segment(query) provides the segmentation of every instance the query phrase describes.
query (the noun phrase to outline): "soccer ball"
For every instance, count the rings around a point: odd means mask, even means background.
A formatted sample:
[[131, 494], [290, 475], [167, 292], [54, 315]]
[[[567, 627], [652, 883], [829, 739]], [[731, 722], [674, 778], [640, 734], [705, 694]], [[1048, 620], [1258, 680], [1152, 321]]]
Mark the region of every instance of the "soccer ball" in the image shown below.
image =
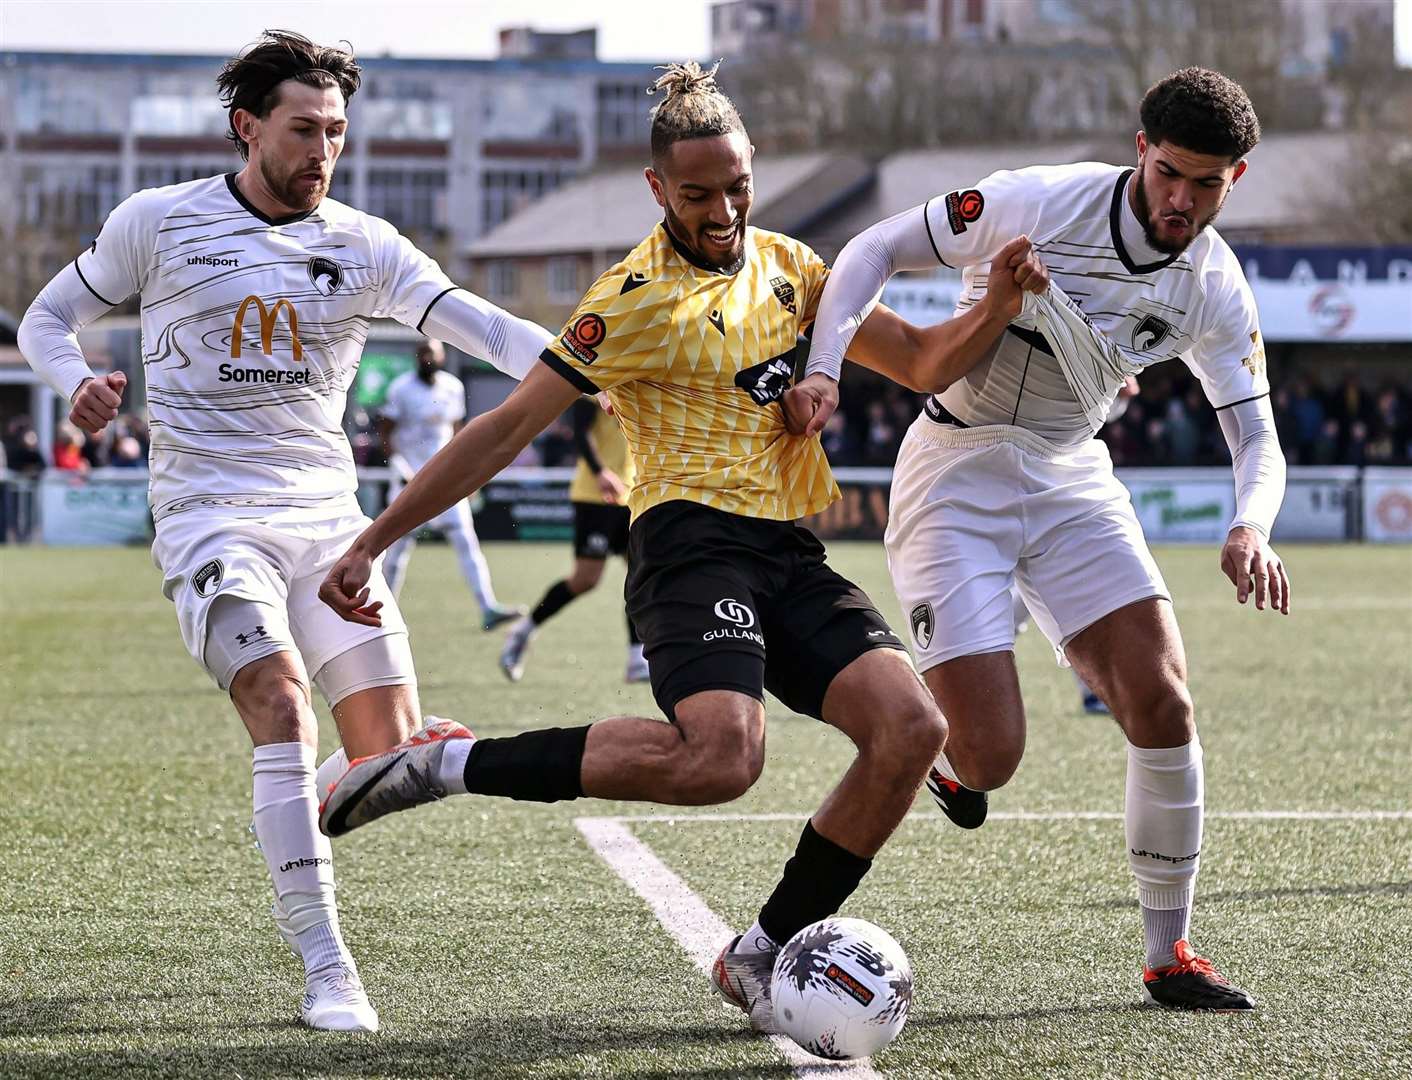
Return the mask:
[[833, 917], [811, 924], [792, 937], [778, 953], [772, 976], [772, 996], [776, 1025], [806, 1051], [823, 1058], [851, 1059], [869, 1056], [889, 1044], [903, 1030], [912, 1002], [913, 982], [910, 962], [899, 944], [881, 928], [860, 919]]

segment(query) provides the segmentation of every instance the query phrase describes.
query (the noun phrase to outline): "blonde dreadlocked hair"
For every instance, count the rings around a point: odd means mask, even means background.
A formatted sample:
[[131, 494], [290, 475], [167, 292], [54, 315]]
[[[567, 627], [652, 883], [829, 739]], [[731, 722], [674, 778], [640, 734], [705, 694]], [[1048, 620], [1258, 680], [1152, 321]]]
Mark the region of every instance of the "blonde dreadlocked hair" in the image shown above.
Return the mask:
[[673, 143], [680, 140], [724, 135], [746, 130], [732, 101], [716, 86], [715, 75], [722, 61], [718, 60], [706, 71], [697, 62], [673, 63], [657, 68], [664, 72], [647, 91], [649, 95], [664, 91], [665, 96], [651, 111], [651, 150], [654, 163], [659, 162]]

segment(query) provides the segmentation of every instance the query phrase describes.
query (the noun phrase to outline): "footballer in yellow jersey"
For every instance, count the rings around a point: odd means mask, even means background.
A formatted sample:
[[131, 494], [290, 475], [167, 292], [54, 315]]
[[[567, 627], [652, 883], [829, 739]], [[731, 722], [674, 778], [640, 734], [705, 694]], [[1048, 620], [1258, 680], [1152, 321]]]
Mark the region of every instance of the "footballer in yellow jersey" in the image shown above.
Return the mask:
[[[513, 683], [523, 678], [529, 647], [540, 626], [574, 600], [598, 586], [609, 554], [627, 556], [630, 515], [626, 498], [634, 483], [635, 464], [623, 433], [609, 406], [601, 409], [592, 399], [582, 398], [572, 405], [573, 439], [579, 455], [569, 492], [573, 516], [574, 565], [571, 574], [550, 586], [533, 609], [510, 628], [500, 655], [500, 668]], [[629, 641], [625, 682], [645, 682], [648, 678], [648, 666], [642, 643], [630, 617], [627, 621]]]
[[[717, 990], [762, 1029], [773, 1027], [770, 976], [778, 948], [802, 927], [839, 911], [907, 810], [945, 740], [946, 721], [919, 681], [900, 641], [862, 590], [829, 568], [820, 542], [792, 519], [831, 502], [836, 491], [817, 438], [800, 436], [799, 390], [791, 397], [793, 343], [812, 318], [826, 271], [818, 257], [798, 241], [749, 228], [753, 149], [738, 114], [708, 73], [692, 63], [671, 66], [656, 85], [667, 97], [652, 113], [652, 163], [645, 176], [665, 220], [641, 246], [597, 282], [562, 335], [503, 405], [475, 419], [421, 472], [332, 569], [320, 595], [347, 620], [377, 622], [367, 589], [375, 557], [400, 535], [489, 480], [582, 392], [607, 389], [639, 468], [629, 538], [628, 612], [644, 641], [654, 697], [671, 722], [617, 715], [586, 726], [480, 739], [451, 720], [432, 726], [392, 752], [359, 761], [333, 787], [321, 811], [321, 827], [335, 836], [389, 813], [463, 792], [544, 801], [592, 797], [697, 806], [732, 801], [753, 786], [764, 766], [765, 688], [795, 711], [823, 719], [853, 741], [858, 757], [809, 822], [756, 923], [723, 947], [710, 975]], [[864, 317], [849, 354], [920, 389], [981, 359], [979, 326], [998, 317], [982, 308], [1019, 304], [1010, 262], [1001, 262], [990, 301], [939, 327], [917, 330], [881, 307]]]

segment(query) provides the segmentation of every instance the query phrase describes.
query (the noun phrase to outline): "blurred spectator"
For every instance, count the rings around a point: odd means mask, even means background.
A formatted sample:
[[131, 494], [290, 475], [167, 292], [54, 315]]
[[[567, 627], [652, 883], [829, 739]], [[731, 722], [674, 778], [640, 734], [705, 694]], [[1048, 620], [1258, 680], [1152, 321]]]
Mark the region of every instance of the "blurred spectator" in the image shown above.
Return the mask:
[[78, 472], [88, 472], [89, 464], [83, 453], [86, 440], [84, 434], [73, 424], [65, 422], [59, 425], [53, 452], [54, 469]]
[[38, 436], [29, 417], [22, 415], [14, 418], [9, 425], [5, 437], [5, 445], [8, 468], [18, 473], [31, 474], [40, 473], [47, 465], [40, 449]]
[[143, 468], [146, 464], [145, 455], [141, 444], [133, 435], [123, 435], [114, 442], [110, 455], [109, 466], [116, 468]]

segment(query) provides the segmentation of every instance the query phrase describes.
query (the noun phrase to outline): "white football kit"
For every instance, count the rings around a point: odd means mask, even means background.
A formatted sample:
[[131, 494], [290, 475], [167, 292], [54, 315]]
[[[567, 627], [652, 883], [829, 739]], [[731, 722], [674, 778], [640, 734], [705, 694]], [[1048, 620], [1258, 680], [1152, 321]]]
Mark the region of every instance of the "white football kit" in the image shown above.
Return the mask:
[[1063, 665], [1066, 643], [1102, 616], [1140, 599], [1169, 596], [1124, 489], [1116, 480], [1106, 445], [1094, 438], [1126, 376], [1180, 356], [1197, 375], [1231, 446], [1237, 483], [1236, 525], [1250, 525], [1268, 536], [1283, 496], [1284, 469], [1269, 407], [1264, 353], [1253, 296], [1230, 247], [1209, 227], [1179, 256], [1152, 250], [1125, 194], [1133, 169], [1085, 163], [995, 173], [973, 188], [942, 195], [875, 226], [850, 243], [839, 257], [821, 301], [808, 368], [836, 375], [849, 342], [893, 272], [945, 265], [964, 269], [959, 313], [983, 296], [988, 262], [1007, 242], [1027, 234], [1051, 274], [1051, 288], [1039, 297], [1026, 293], [1023, 313], [970, 372], [930, 400], [904, 440], [894, 474], [886, 546], [895, 587], [909, 617], [920, 669], [957, 657], [1013, 648], [1012, 579]]
[[[142, 351], [151, 434], [150, 499], [157, 533], [153, 551], [189, 651], [224, 689], [243, 664], [281, 649], [297, 648], [311, 674], [357, 644], [406, 630], [380, 574], [369, 585], [383, 605], [381, 628], [346, 623], [317, 600], [318, 583], [331, 564], [367, 523], [355, 498], [357, 479], [342, 416], [373, 318], [390, 318], [447, 340], [519, 379], [533, 364], [550, 335], [457, 288], [435, 263], [384, 221], [327, 198], [308, 212], [272, 220], [246, 201], [231, 174], [136, 193], [113, 210], [94, 245], [60, 273], [36, 300], [21, 327], [21, 348], [34, 368], [68, 399], [92, 373], [77, 346], [76, 331], [134, 293], [141, 295]], [[217, 643], [207, 632], [211, 604], [223, 597], [249, 601], [250, 609]], [[413, 681], [409, 661], [399, 680]]]
[[[445, 370], [436, 372], [430, 385], [421, 379], [415, 371], [402, 374], [390, 386], [380, 415], [396, 424], [391, 437], [395, 468], [407, 472], [393, 481], [388, 498], [395, 498], [410, 475], [421, 470], [452, 437], [455, 425], [466, 418], [466, 396], [463, 382]], [[484, 613], [497, 606], [489, 569], [478, 542], [467, 499], [460, 501], [426, 524], [443, 531], [455, 551], [463, 573]], [[415, 531], [399, 539], [388, 551], [384, 568], [386, 579], [395, 596], [399, 593], [415, 541]]]

